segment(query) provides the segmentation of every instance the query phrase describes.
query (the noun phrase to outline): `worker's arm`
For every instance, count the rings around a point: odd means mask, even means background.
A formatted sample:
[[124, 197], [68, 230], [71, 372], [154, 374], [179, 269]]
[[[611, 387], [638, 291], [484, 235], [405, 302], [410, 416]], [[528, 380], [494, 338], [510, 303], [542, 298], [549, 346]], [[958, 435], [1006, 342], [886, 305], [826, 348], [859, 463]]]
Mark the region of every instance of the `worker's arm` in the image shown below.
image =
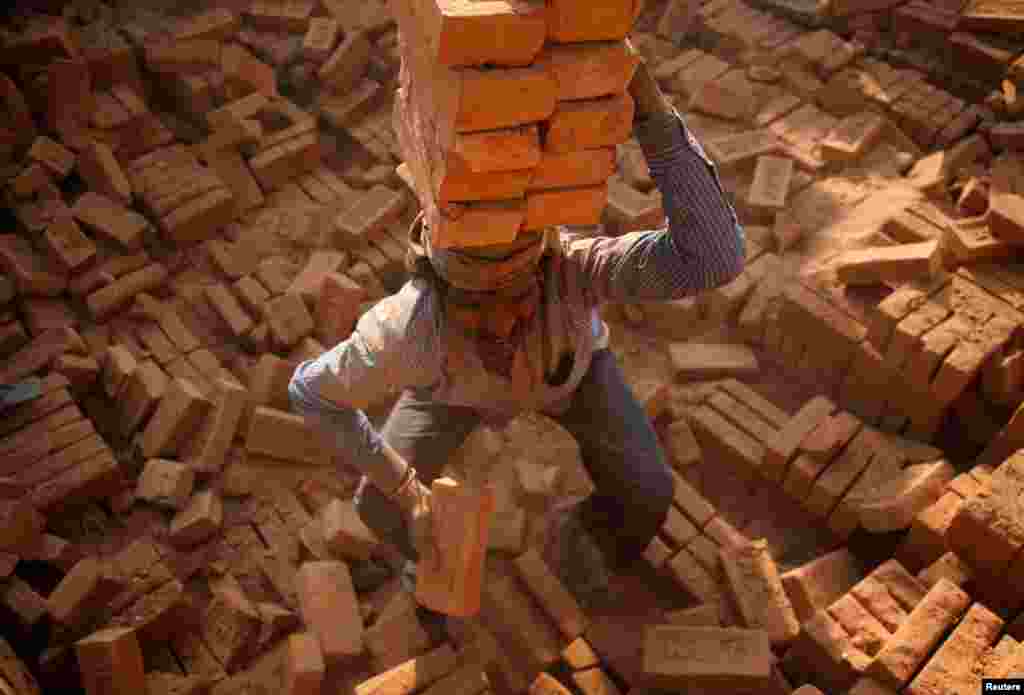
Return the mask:
[[653, 180], [661, 194], [668, 225], [665, 229], [636, 232], [617, 237], [579, 238], [568, 245], [568, 256], [582, 266], [594, 301], [640, 302], [677, 299], [726, 284], [741, 272], [744, 262], [744, 234], [733, 209], [725, 195], [714, 166], [676, 111], [662, 96], [645, 65], [641, 64], [630, 87], [638, 111], [633, 130], [647, 160]]
[[393, 492], [401, 482], [405, 471], [405, 462], [385, 444], [364, 413], [364, 409], [407, 387], [428, 385], [434, 380], [437, 350], [432, 339], [431, 294], [419, 294], [414, 286], [407, 284], [400, 293], [384, 299], [362, 316], [350, 337], [316, 359], [300, 363], [289, 384], [289, 393], [293, 409], [315, 425], [345, 458], [385, 493]]

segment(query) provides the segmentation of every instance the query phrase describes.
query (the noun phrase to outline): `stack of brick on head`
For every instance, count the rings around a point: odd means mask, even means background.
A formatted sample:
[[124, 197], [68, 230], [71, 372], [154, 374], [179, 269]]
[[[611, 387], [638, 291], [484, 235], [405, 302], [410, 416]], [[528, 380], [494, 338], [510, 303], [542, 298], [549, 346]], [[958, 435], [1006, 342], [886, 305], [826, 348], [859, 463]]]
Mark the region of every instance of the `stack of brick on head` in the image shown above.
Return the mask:
[[[629, 389], [608, 346], [608, 329], [597, 313], [602, 302], [670, 301], [714, 288], [735, 279], [743, 264], [743, 231], [723, 192], [714, 166], [660, 90], [626, 38], [637, 13], [637, 0], [560, 0], [488, 3], [486, 11], [454, 0], [393, 0], [403, 60], [394, 116], [409, 176], [423, 212], [411, 231], [410, 282], [362, 316], [350, 338], [297, 368], [289, 388], [295, 408], [320, 427], [365, 475], [356, 497], [364, 523], [414, 563], [432, 561], [439, 552], [432, 534], [429, 485], [474, 428], [482, 422], [500, 424], [527, 410], [552, 416], [575, 437], [596, 491], [560, 524], [547, 553], [564, 583], [586, 606], [611, 599], [608, 568], [626, 569], [637, 559], [666, 518], [674, 484], [651, 424]], [[638, 140], [663, 199], [665, 226], [615, 237], [573, 235], [565, 227], [596, 224], [604, 207], [607, 178], [614, 173], [615, 147], [633, 135]], [[395, 392], [402, 394], [381, 433], [373, 428], [361, 410]]]

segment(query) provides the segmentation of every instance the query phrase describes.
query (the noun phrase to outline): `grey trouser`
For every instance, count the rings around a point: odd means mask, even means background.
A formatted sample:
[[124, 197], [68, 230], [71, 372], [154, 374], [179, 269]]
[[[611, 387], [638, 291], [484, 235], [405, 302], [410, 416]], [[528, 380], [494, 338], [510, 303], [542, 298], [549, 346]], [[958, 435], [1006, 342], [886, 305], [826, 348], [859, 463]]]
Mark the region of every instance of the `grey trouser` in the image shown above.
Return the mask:
[[[573, 435], [580, 447], [582, 461], [595, 485], [595, 492], [581, 506], [581, 518], [614, 566], [626, 566], [636, 561], [664, 522], [673, 497], [673, 480], [662, 449], [650, 421], [625, 382], [614, 355], [606, 349], [595, 353], [590, 367], [573, 397], [567, 412], [554, 419]], [[447, 461], [482, 420], [476, 409], [433, 402], [426, 392], [408, 390], [403, 393], [387, 420], [381, 436], [415, 468], [423, 483], [428, 484], [438, 476]], [[378, 537], [395, 545], [408, 559], [417, 559], [398, 508], [364, 477], [357, 493], [357, 505], [361, 518]]]

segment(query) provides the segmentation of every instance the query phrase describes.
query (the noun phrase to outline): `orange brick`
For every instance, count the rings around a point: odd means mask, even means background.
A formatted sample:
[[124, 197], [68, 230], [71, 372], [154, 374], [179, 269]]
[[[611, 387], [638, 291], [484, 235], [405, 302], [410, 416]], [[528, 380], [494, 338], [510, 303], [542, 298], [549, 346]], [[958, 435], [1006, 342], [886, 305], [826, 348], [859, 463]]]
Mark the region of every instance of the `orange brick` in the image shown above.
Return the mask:
[[235, 671], [250, 653], [261, 627], [259, 614], [238, 583], [231, 575], [227, 575], [218, 582], [210, 586], [214, 594], [203, 615], [202, 632], [206, 645], [229, 673]]
[[721, 596], [721, 592], [715, 579], [697, 560], [694, 555], [684, 548], [673, 556], [665, 565], [669, 574], [678, 585], [699, 601], [711, 603], [718, 601]]
[[190, 39], [171, 42], [159, 45], [153, 45], [147, 48], [145, 57], [147, 65], [151, 70], [160, 73], [186, 73], [205, 72], [219, 67], [222, 45], [219, 41], [208, 39]]
[[538, 674], [530, 686], [528, 691], [529, 695], [569, 695], [570, 691], [565, 686], [548, 673], [543, 672]]
[[135, 494], [137, 498], [157, 505], [177, 510], [183, 509], [191, 495], [195, 478], [194, 471], [186, 465], [178, 462], [161, 459], [150, 459], [146, 463], [139, 478]]
[[549, 227], [562, 225], [573, 226], [589, 226], [598, 224], [606, 205], [608, 190], [606, 185], [561, 189], [550, 189], [528, 193], [526, 197], [526, 217], [523, 224], [523, 231], [540, 230]]
[[231, 291], [223, 284], [205, 285], [204, 293], [209, 303], [229, 328], [234, 336], [239, 337], [249, 332], [254, 325], [253, 321]]
[[334, 221], [334, 236], [337, 243], [345, 248], [356, 249], [366, 247], [368, 240], [387, 226], [395, 222], [406, 208], [407, 200], [404, 194], [378, 184], [360, 197], [358, 201], [336, 217]]
[[278, 94], [275, 73], [274, 69], [261, 61], [244, 47], [237, 44], [229, 44], [222, 49], [220, 67], [223, 74], [228, 98], [238, 98], [254, 92], [262, 93], [272, 98]]
[[974, 690], [978, 684], [976, 669], [989, 647], [996, 642], [1003, 627], [1003, 620], [980, 604], [976, 603], [968, 611], [961, 622], [919, 673], [913, 679], [905, 691], [911, 695], [922, 695], [948, 690], [953, 692]]
[[95, 633], [77, 642], [75, 648], [85, 690], [88, 695], [111, 695], [128, 692], [146, 692], [146, 681], [142, 651], [134, 629], [127, 628], [108, 628]]
[[623, 143], [628, 139], [631, 131], [634, 107], [633, 99], [628, 94], [624, 93], [616, 96], [570, 102], [559, 102], [550, 119], [550, 125], [545, 140], [545, 149], [558, 153], [590, 148], [610, 147]]
[[366, 35], [361, 32], [347, 32], [347, 36], [337, 47], [320, 69], [318, 75], [321, 81], [327, 85], [335, 92], [343, 93], [355, 88], [365, 72], [370, 60], [372, 47]]
[[174, 34], [175, 38], [180, 40], [201, 39], [218, 40], [222, 41], [231, 38], [239, 30], [240, 20], [237, 14], [225, 8], [216, 8], [193, 15], [185, 20]]
[[707, 406], [701, 406], [690, 413], [690, 421], [705, 456], [722, 456], [734, 462], [741, 470], [753, 473], [764, 470], [765, 446], [737, 428]]
[[94, 232], [129, 249], [136, 249], [141, 245], [143, 234], [150, 225], [143, 216], [119, 204], [109, 197], [91, 191], [83, 194], [72, 208], [72, 212], [76, 218]]
[[321, 437], [302, 416], [265, 406], [256, 406], [249, 421], [246, 439], [246, 448], [250, 453], [259, 454], [283, 461], [292, 461], [318, 465], [328, 464], [331, 459], [330, 451], [325, 445]]
[[309, 27], [303, 42], [303, 55], [309, 60], [316, 62], [326, 61], [331, 55], [334, 49], [341, 31], [341, 26], [337, 20], [327, 17], [315, 17], [310, 20]]
[[948, 492], [916, 516], [902, 545], [899, 552], [902, 561], [912, 568], [919, 569], [931, 564], [947, 551], [946, 534], [964, 500], [956, 493]]
[[75, 165], [76, 159], [75, 155], [61, 144], [45, 136], [38, 136], [27, 153], [29, 159], [43, 164], [56, 176], [60, 178], [66, 177]]
[[325, 661], [329, 663], [357, 656], [363, 651], [363, 626], [349, 572], [345, 564], [337, 562], [307, 562], [302, 565], [296, 578], [301, 614], [307, 626], [319, 639]]
[[785, 656], [783, 663], [785, 671], [805, 679], [812, 675], [816, 681], [831, 689], [845, 690], [856, 680], [870, 662], [870, 657], [853, 645], [851, 636], [826, 610], [819, 610], [811, 619], [803, 624], [801, 634]]
[[235, 206], [232, 192], [226, 188], [216, 188], [182, 205], [160, 219], [158, 224], [162, 232], [169, 240], [179, 243], [197, 242], [210, 238], [234, 219]]
[[604, 183], [615, 171], [615, 148], [607, 147], [558, 153], [546, 150], [542, 152], [540, 161], [530, 176], [528, 190], [535, 190], [598, 185]]
[[373, 695], [377, 693], [395, 693], [395, 695], [410, 695], [415, 692], [422, 691], [456, 669], [458, 665], [458, 657], [449, 644], [444, 644], [429, 652], [404, 662], [355, 686], [354, 695]]
[[64, 577], [47, 599], [47, 604], [50, 615], [56, 622], [69, 627], [78, 627], [91, 618], [97, 610], [101, 610], [120, 588], [111, 575], [109, 566], [93, 556], [89, 556], [79, 561]]
[[907, 684], [945, 634], [960, 618], [968, 608], [970, 599], [963, 591], [948, 581], [940, 580], [927, 594], [882, 649], [867, 670], [867, 675], [893, 688], [900, 689]]
[[380, 541], [363, 522], [352, 501], [335, 499], [320, 511], [319, 519], [322, 535], [328, 549], [336, 555], [353, 560], [364, 560], [370, 557], [372, 551], [380, 545]]
[[216, 491], [209, 489], [197, 493], [189, 500], [187, 505], [172, 519], [169, 529], [169, 541], [178, 548], [186, 548], [200, 544], [209, 539], [219, 531], [223, 522], [223, 506], [220, 498]]
[[675, 626], [655, 626], [646, 628], [643, 645], [643, 680], [652, 687], [675, 690], [686, 687], [717, 687], [742, 690], [764, 688], [771, 677], [772, 659], [770, 642], [766, 631], [731, 628], [714, 628]]
[[145, 424], [153, 412], [166, 390], [168, 378], [161, 368], [149, 359], [140, 364], [128, 375], [119, 399], [121, 406], [121, 432], [127, 436], [132, 434]]
[[762, 444], [773, 440], [777, 434], [778, 428], [766, 422], [754, 411], [724, 391], [720, 390], [712, 394], [706, 403], [734, 425], [751, 436]]
[[289, 287], [287, 292], [301, 296], [309, 306], [313, 306], [321, 292], [321, 287], [326, 275], [335, 273], [348, 264], [348, 254], [342, 251], [323, 250], [313, 252], [302, 271], [298, 274]]
[[260, 151], [249, 161], [249, 165], [259, 183], [265, 192], [277, 189], [308, 172], [318, 168], [321, 164], [319, 138], [315, 130]]
[[558, 630], [548, 619], [541, 608], [534, 603], [527, 591], [515, 577], [505, 572], [503, 568], [496, 568], [487, 566], [483, 586], [483, 596], [480, 619], [484, 627], [491, 631], [500, 641], [508, 643], [508, 648], [520, 655], [531, 668], [537, 667], [541, 671], [554, 664], [560, 656], [561, 640]]
[[842, 549], [827, 554], [781, 575], [781, 582], [800, 620], [805, 621], [811, 618], [817, 610], [826, 608], [858, 582], [862, 575], [862, 570], [854, 557], [849, 551]]
[[721, 555], [726, 579], [745, 626], [752, 629], [763, 630], [768, 633], [773, 645], [788, 644], [799, 633], [799, 623], [792, 604], [786, 594], [775, 563], [768, 550], [766, 540], [749, 543], [739, 548], [723, 549]]
[[5, 552], [18, 553], [22, 552], [34, 545], [40, 540], [45, 520], [25, 499], [19, 500], [0, 500], [0, 550]]
[[891, 632], [895, 632], [906, 620], [909, 614], [921, 601], [927, 592], [927, 587], [907, 572], [903, 566], [894, 560], [889, 559], [851, 589], [851, 593]]
[[95, 140], [86, 148], [81, 151], [78, 162], [78, 171], [89, 187], [98, 193], [125, 206], [131, 205], [132, 199], [132, 189], [129, 182], [109, 145]]
[[572, 674], [573, 681], [580, 690], [586, 695], [621, 695], [621, 692], [613, 680], [601, 668], [593, 668], [585, 670], [579, 671]]
[[61, 266], [69, 270], [74, 270], [94, 259], [96, 255], [96, 245], [82, 231], [73, 218], [65, 217], [55, 221], [48, 226], [43, 238], [49, 251], [60, 262]]
[[5, 362], [0, 368], [0, 383], [14, 383], [28, 376], [49, 364], [65, 352], [67, 339], [62, 329], [47, 329], [21, 348], [15, 353], [6, 357]]
[[247, 404], [248, 392], [242, 387], [224, 379], [216, 379], [213, 407], [194, 437], [185, 442], [180, 458], [198, 472], [207, 473], [221, 470], [226, 460], [228, 450], [238, 430], [244, 410]]
[[916, 577], [927, 587], [933, 586], [941, 579], [946, 579], [963, 588], [971, 581], [973, 576], [970, 567], [965, 564], [961, 558], [952, 552], [946, 552], [931, 564], [920, 571]]
[[172, 456], [182, 448], [185, 438], [197, 428], [212, 405], [209, 399], [187, 380], [177, 378], [172, 381], [142, 434], [141, 447], [143, 455], [148, 458], [159, 456]]
[[168, 269], [160, 263], [152, 263], [139, 270], [126, 274], [110, 284], [89, 294], [85, 301], [94, 320], [102, 320], [123, 307], [132, 300], [135, 295], [144, 292], [150, 292], [162, 286], [168, 277]]
[[270, 300], [265, 306], [265, 314], [273, 343], [283, 349], [290, 348], [314, 331], [314, 321], [302, 298], [298, 294], [287, 293]]
[[263, 1], [250, 3], [246, 11], [246, 16], [250, 23], [257, 27], [278, 32], [305, 32], [310, 20], [310, 16], [318, 4], [312, 0], [296, 0], [292, 2], [267, 2]]
[[578, 638], [586, 629], [588, 620], [572, 596], [544, 563], [540, 555], [534, 550], [530, 550], [516, 558], [515, 563], [520, 576], [530, 589], [549, 615], [559, 626], [564, 636], [570, 640]]
[[639, 57], [625, 41], [603, 43], [548, 45], [537, 59], [537, 64], [544, 66], [550, 71], [558, 87], [558, 100], [563, 101], [600, 97], [624, 92], [639, 62]]
[[767, 478], [780, 482], [785, 479], [789, 462], [796, 453], [803, 439], [820, 424], [823, 419], [830, 416], [836, 409], [836, 405], [822, 395], [808, 401], [784, 428], [780, 429], [774, 441], [767, 443], [764, 456], [764, 468]]
[[548, 30], [548, 38], [553, 41], [559, 43], [605, 40], [618, 40], [624, 38], [631, 29], [639, 10], [640, 4], [629, 1], [618, 2], [607, 8], [607, 12], [594, 13], [592, 6], [579, 0], [559, 0], [551, 5], [547, 16]]

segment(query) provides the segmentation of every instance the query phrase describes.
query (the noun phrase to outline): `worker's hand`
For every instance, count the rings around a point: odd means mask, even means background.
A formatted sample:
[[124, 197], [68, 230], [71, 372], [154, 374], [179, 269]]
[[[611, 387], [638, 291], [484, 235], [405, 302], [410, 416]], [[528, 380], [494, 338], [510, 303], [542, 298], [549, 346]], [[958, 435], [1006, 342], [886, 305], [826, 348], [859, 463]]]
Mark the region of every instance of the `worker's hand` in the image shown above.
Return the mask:
[[429, 488], [417, 480], [409, 487], [401, 503], [412, 544], [418, 555], [418, 567], [438, 568], [440, 564], [440, 554], [434, 530], [434, 518], [432, 512], [431, 502], [432, 496]]
[[628, 88], [635, 103], [635, 111], [634, 120], [638, 121], [657, 113], [671, 113], [671, 107], [652, 75], [645, 60], [641, 59]]

